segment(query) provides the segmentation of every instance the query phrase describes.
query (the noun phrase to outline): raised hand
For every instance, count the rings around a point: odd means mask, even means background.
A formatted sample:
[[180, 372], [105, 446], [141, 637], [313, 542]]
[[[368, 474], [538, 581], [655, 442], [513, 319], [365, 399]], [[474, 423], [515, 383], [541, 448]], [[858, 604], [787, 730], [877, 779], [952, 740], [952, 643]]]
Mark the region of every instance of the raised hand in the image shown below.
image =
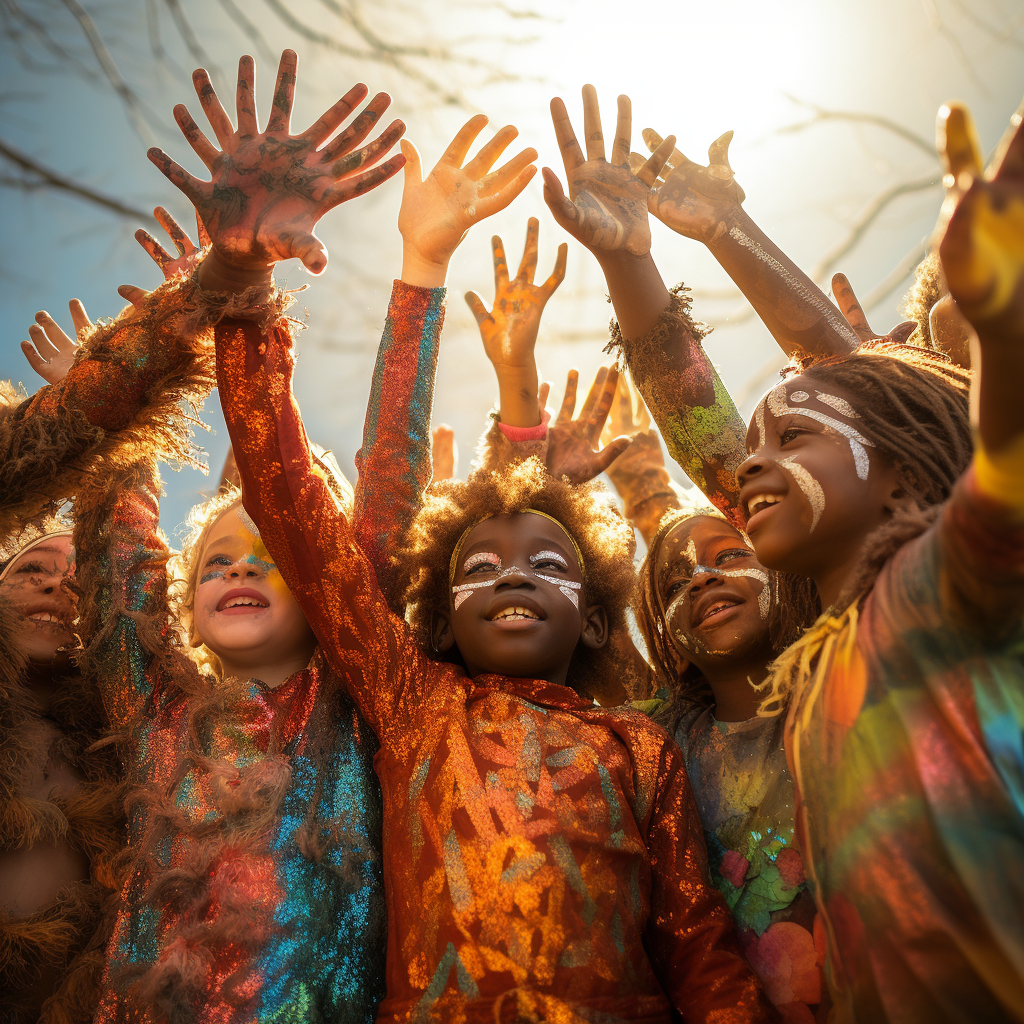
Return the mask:
[[326, 211], [379, 185], [402, 167], [405, 158], [397, 155], [374, 167], [404, 133], [405, 125], [396, 119], [376, 140], [357, 150], [391, 102], [389, 95], [380, 92], [338, 136], [330, 138], [368, 93], [364, 84], [356, 85], [302, 134], [291, 135], [290, 126], [297, 67], [296, 52], [285, 49], [280, 62], [272, 109], [264, 132], [259, 131], [255, 100], [255, 64], [249, 55], [240, 59], [236, 96], [237, 128], [233, 126], [204, 69], [193, 72], [193, 83], [220, 147], [209, 142], [183, 104], [174, 108], [175, 119], [192, 148], [213, 175], [209, 183], [192, 176], [160, 149], [150, 149], [149, 158], [194, 204], [210, 235], [215, 254], [229, 266], [260, 270], [284, 259], [299, 258], [310, 273], [320, 274], [327, 266], [328, 252], [313, 230]]
[[630, 383], [627, 377], [620, 375], [607, 420], [602, 431], [601, 438], [603, 444], [608, 445], [619, 437], [634, 437], [651, 429], [651, 418], [643, 399]]
[[[65, 376], [73, 363], [79, 344], [64, 332], [52, 317], [46, 311], [39, 311], [36, 315], [36, 323], [29, 327], [30, 341], [21, 341], [21, 348], [31, 367], [49, 384], [56, 384]], [[82, 303], [77, 299], [69, 301], [69, 309], [78, 339], [93, 326]]]
[[538, 379], [535, 358], [535, 348], [541, 316], [548, 300], [564, 279], [568, 244], [560, 244], [553, 272], [542, 285], [533, 284], [538, 258], [538, 220], [531, 217], [528, 222], [526, 244], [516, 277], [510, 280], [503, 243], [498, 235], [492, 238], [495, 291], [494, 307], [489, 311], [477, 292], [468, 292], [465, 298], [478, 323], [486, 354], [494, 367], [499, 382], [501, 421], [517, 426], [535, 426], [538, 422]]
[[650, 251], [651, 238], [648, 217], [648, 192], [674, 145], [671, 137], [660, 150], [641, 166], [646, 182], [630, 168], [631, 103], [626, 95], [619, 96], [617, 122], [610, 160], [606, 159], [605, 145], [596, 90], [591, 84], [583, 87], [584, 123], [586, 150], [585, 159], [563, 102], [559, 97], [551, 101], [550, 109], [568, 183], [569, 195], [565, 195], [560, 181], [550, 168], [543, 168], [544, 198], [557, 222], [600, 259], [603, 255], [623, 253], [641, 257]]
[[[198, 247], [166, 209], [157, 206], [154, 210], [154, 216], [170, 237], [178, 254], [174, 257], [145, 229], [136, 230], [135, 238], [161, 270], [166, 281], [178, 274], [189, 272], [195, 268], [201, 260], [204, 248], [210, 244], [209, 235], [196, 211]], [[123, 285], [118, 288], [118, 293], [135, 306], [148, 292], [135, 285]]]
[[431, 449], [432, 465], [432, 481], [436, 482], [453, 479], [456, 471], [457, 456], [454, 430], [446, 424], [441, 424], [432, 429], [432, 445]]
[[565, 477], [573, 484], [585, 483], [599, 475], [630, 445], [632, 438], [620, 436], [602, 448], [597, 447], [612, 404], [619, 375], [615, 368], [600, 367], [578, 418], [573, 419], [578, 383], [578, 372], [572, 369], [568, 375], [562, 406], [556, 419], [548, 428], [546, 465], [550, 474], [556, 478]]
[[837, 273], [832, 278], [832, 292], [840, 311], [861, 342], [880, 341], [884, 340], [901, 343], [905, 343], [917, 329], [916, 321], [904, 321], [897, 325], [885, 336], [879, 336], [871, 329], [864, 312], [845, 274]]
[[428, 176], [423, 179], [419, 153], [412, 143], [403, 140], [402, 152], [406, 161], [404, 189], [398, 224], [403, 240], [403, 281], [428, 287], [443, 285], [450, 257], [475, 223], [504, 209], [520, 194], [535, 173], [536, 150], [529, 147], [492, 172], [492, 167], [519, 132], [514, 126], [505, 126], [466, 163], [468, 151], [489, 120], [484, 114], [477, 114], [461, 128]]
[[[730, 131], [721, 136], [708, 148], [709, 163], [706, 167], [689, 159], [679, 150], [669, 144], [669, 152], [659, 176], [654, 174], [650, 159], [633, 152], [630, 157], [630, 165], [641, 180], [650, 187], [648, 205], [649, 211], [674, 231], [707, 244], [728, 230], [731, 215], [739, 208], [745, 196], [728, 161], [728, 149], [734, 133]], [[668, 141], [649, 128], [642, 132], [645, 143], [652, 154], [664, 155]]]

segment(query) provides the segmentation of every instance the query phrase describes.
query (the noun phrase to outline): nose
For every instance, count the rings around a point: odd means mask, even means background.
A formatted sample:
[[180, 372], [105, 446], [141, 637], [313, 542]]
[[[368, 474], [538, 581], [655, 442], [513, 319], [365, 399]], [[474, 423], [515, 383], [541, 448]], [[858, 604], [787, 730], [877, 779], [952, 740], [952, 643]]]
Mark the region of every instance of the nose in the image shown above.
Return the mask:
[[700, 565], [698, 565], [695, 570], [687, 589], [691, 596], [696, 596], [701, 590], [711, 586], [721, 585], [723, 581], [717, 570], [713, 568]]
[[533, 582], [530, 576], [525, 571], [517, 566], [512, 566], [504, 573], [498, 581], [495, 590], [505, 587], [513, 589], [517, 589], [523, 587], [534, 588]]
[[740, 489], [748, 482], [766, 470], [769, 460], [760, 455], [759, 452], [755, 452], [744, 460], [738, 468], [736, 472], [736, 478]]
[[260, 568], [246, 561], [238, 561], [228, 571], [227, 575], [232, 578], [236, 579], [241, 578], [261, 578], [265, 575]]

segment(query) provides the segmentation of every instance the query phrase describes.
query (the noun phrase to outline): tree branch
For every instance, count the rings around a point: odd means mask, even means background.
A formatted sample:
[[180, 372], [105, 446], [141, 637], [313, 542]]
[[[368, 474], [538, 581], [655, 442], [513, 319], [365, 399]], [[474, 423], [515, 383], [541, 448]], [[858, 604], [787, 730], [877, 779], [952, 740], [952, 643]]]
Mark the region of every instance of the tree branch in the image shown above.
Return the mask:
[[[21, 187], [31, 188], [43, 186], [66, 192], [127, 218], [149, 220], [149, 214], [141, 209], [131, 206], [60, 175], [12, 147], [4, 141], [0, 139], [0, 156], [38, 178], [38, 183], [18, 181]], [[14, 183], [8, 178], [4, 184]]]

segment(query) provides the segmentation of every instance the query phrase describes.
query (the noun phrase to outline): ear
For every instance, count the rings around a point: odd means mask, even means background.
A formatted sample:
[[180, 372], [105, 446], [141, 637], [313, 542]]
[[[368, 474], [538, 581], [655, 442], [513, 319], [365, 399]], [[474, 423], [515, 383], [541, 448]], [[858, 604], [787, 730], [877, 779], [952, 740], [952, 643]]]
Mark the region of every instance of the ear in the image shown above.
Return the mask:
[[887, 466], [879, 473], [879, 478], [876, 482], [881, 492], [882, 503], [886, 513], [891, 516], [899, 512], [908, 511], [917, 507], [915, 502], [909, 493], [899, 471], [893, 466]]
[[435, 652], [444, 653], [448, 651], [454, 646], [455, 640], [449, 616], [435, 611], [432, 615], [430, 630], [431, 646]]
[[599, 649], [605, 646], [609, 638], [609, 626], [607, 614], [603, 606], [593, 605], [585, 608], [582, 619], [581, 642], [590, 648]]

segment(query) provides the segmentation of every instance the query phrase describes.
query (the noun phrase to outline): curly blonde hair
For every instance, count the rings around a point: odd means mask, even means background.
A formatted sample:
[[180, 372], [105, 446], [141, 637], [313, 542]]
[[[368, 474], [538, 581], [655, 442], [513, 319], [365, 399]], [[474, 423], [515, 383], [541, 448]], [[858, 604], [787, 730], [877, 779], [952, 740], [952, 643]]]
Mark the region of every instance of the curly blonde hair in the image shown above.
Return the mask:
[[914, 281], [904, 298], [902, 303], [904, 314], [909, 319], [916, 321], [917, 329], [909, 340], [910, 344], [930, 349], [935, 347], [930, 328], [930, 314], [933, 307], [948, 291], [943, 275], [938, 253], [932, 250], [916, 268]]
[[437, 615], [449, 615], [449, 561], [464, 531], [490, 516], [515, 514], [533, 510], [548, 514], [564, 527], [578, 545], [584, 561], [584, 602], [604, 608], [609, 623], [609, 643], [598, 651], [579, 643], [572, 657], [566, 682], [582, 693], [592, 689], [596, 680], [608, 679], [608, 651], [614, 640], [628, 633], [626, 612], [634, 580], [635, 539], [632, 528], [622, 517], [609, 493], [599, 484], [574, 485], [552, 478], [537, 457], [509, 464], [490, 472], [477, 472], [465, 482], [445, 481], [431, 485], [398, 553], [397, 564], [407, 583], [405, 590], [406, 617], [422, 647], [438, 660], [459, 661], [457, 650], [440, 654], [432, 649], [432, 625]]

